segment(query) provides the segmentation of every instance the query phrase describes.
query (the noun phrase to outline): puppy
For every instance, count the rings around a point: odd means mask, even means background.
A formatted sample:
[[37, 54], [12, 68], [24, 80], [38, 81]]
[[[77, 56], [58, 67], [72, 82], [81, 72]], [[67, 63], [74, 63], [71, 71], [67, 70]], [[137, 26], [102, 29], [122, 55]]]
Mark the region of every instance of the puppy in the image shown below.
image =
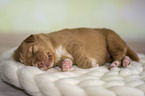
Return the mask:
[[17, 61], [30, 66], [35, 66], [43, 70], [46, 70], [55, 66], [58, 66], [62, 68], [62, 71], [66, 71], [65, 72], [70, 70], [73, 64], [76, 64], [78, 67], [83, 68], [91, 68], [91, 67], [104, 65], [108, 60], [113, 64], [110, 65], [111, 69], [113, 67], [117, 67], [121, 66], [126, 67], [128, 66], [130, 62], [130, 58], [135, 61], [139, 61], [139, 59], [135, 52], [133, 52], [121, 38], [113, 31], [112, 30], [103, 28], [104, 29], [79, 28], [75, 28], [77, 29], [66, 29], [51, 33], [47, 34], [38, 34], [32, 35], [25, 39], [17, 49], [15, 50], [14, 55], [14, 59]]

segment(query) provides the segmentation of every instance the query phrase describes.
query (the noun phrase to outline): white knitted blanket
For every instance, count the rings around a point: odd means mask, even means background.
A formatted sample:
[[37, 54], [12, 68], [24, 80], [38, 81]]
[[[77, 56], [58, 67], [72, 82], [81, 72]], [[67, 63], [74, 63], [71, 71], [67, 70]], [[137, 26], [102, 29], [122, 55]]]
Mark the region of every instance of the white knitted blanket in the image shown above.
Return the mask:
[[3, 80], [19, 88], [24, 90], [29, 94], [33, 96], [145, 96], [145, 55], [141, 54], [138, 54], [140, 58], [141, 59], [139, 63], [132, 61], [130, 66], [127, 68], [113, 68], [109, 70], [107, 66], [108, 64], [104, 66], [91, 68], [89, 69], [83, 69], [76, 67], [78, 66], [73, 66], [73, 70], [70, 72], [62, 72], [60, 68], [58, 67], [50, 69], [46, 71], [43, 71], [35, 67], [27, 66], [24, 65], [13, 60], [12, 56], [14, 49], [8, 51], [1, 55], [0, 60], [0, 69], [2, 77]]

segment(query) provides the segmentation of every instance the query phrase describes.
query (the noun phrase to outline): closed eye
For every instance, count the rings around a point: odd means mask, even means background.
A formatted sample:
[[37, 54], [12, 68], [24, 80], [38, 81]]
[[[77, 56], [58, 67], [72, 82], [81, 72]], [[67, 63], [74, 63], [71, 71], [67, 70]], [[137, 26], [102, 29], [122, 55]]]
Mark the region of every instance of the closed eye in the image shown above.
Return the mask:
[[35, 55], [36, 54], [38, 50], [37, 51], [37, 46], [36, 45], [32, 45], [32, 55]]
[[34, 49], [34, 45], [32, 45], [32, 55], [34, 55], [35, 54]]
[[28, 52], [28, 57], [30, 57], [34, 55], [35, 55], [35, 54], [37, 51], [34, 45], [33, 45], [29, 47]]

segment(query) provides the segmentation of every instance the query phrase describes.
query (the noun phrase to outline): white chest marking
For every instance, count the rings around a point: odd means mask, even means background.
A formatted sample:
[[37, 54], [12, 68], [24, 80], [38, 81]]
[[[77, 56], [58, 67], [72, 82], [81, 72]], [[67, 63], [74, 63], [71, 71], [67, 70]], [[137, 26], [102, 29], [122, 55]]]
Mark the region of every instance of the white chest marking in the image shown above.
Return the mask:
[[59, 61], [63, 55], [64, 56], [71, 58], [72, 59], [73, 59], [72, 55], [67, 52], [66, 49], [65, 49], [61, 46], [60, 46], [56, 49], [57, 61]]

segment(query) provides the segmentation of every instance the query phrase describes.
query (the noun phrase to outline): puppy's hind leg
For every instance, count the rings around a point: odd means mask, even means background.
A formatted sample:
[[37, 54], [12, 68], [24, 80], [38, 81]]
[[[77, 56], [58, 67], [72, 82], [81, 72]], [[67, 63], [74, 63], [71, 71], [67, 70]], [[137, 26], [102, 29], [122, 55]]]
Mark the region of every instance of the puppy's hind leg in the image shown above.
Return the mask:
[[106, 38], [108, 50], [110, 55], [112, 56], [113, 60], [112, 64], [110, 65], [111, 69], [112, 67], [116, 67], [121, 66], [121, 62], [126, 55], [127, 53], [127, 46], [125, 42], [114, 32], [110, 30], [105, 29], [107, 30], [105, 31], [108, 31], [106, 36], [107, 40]]

